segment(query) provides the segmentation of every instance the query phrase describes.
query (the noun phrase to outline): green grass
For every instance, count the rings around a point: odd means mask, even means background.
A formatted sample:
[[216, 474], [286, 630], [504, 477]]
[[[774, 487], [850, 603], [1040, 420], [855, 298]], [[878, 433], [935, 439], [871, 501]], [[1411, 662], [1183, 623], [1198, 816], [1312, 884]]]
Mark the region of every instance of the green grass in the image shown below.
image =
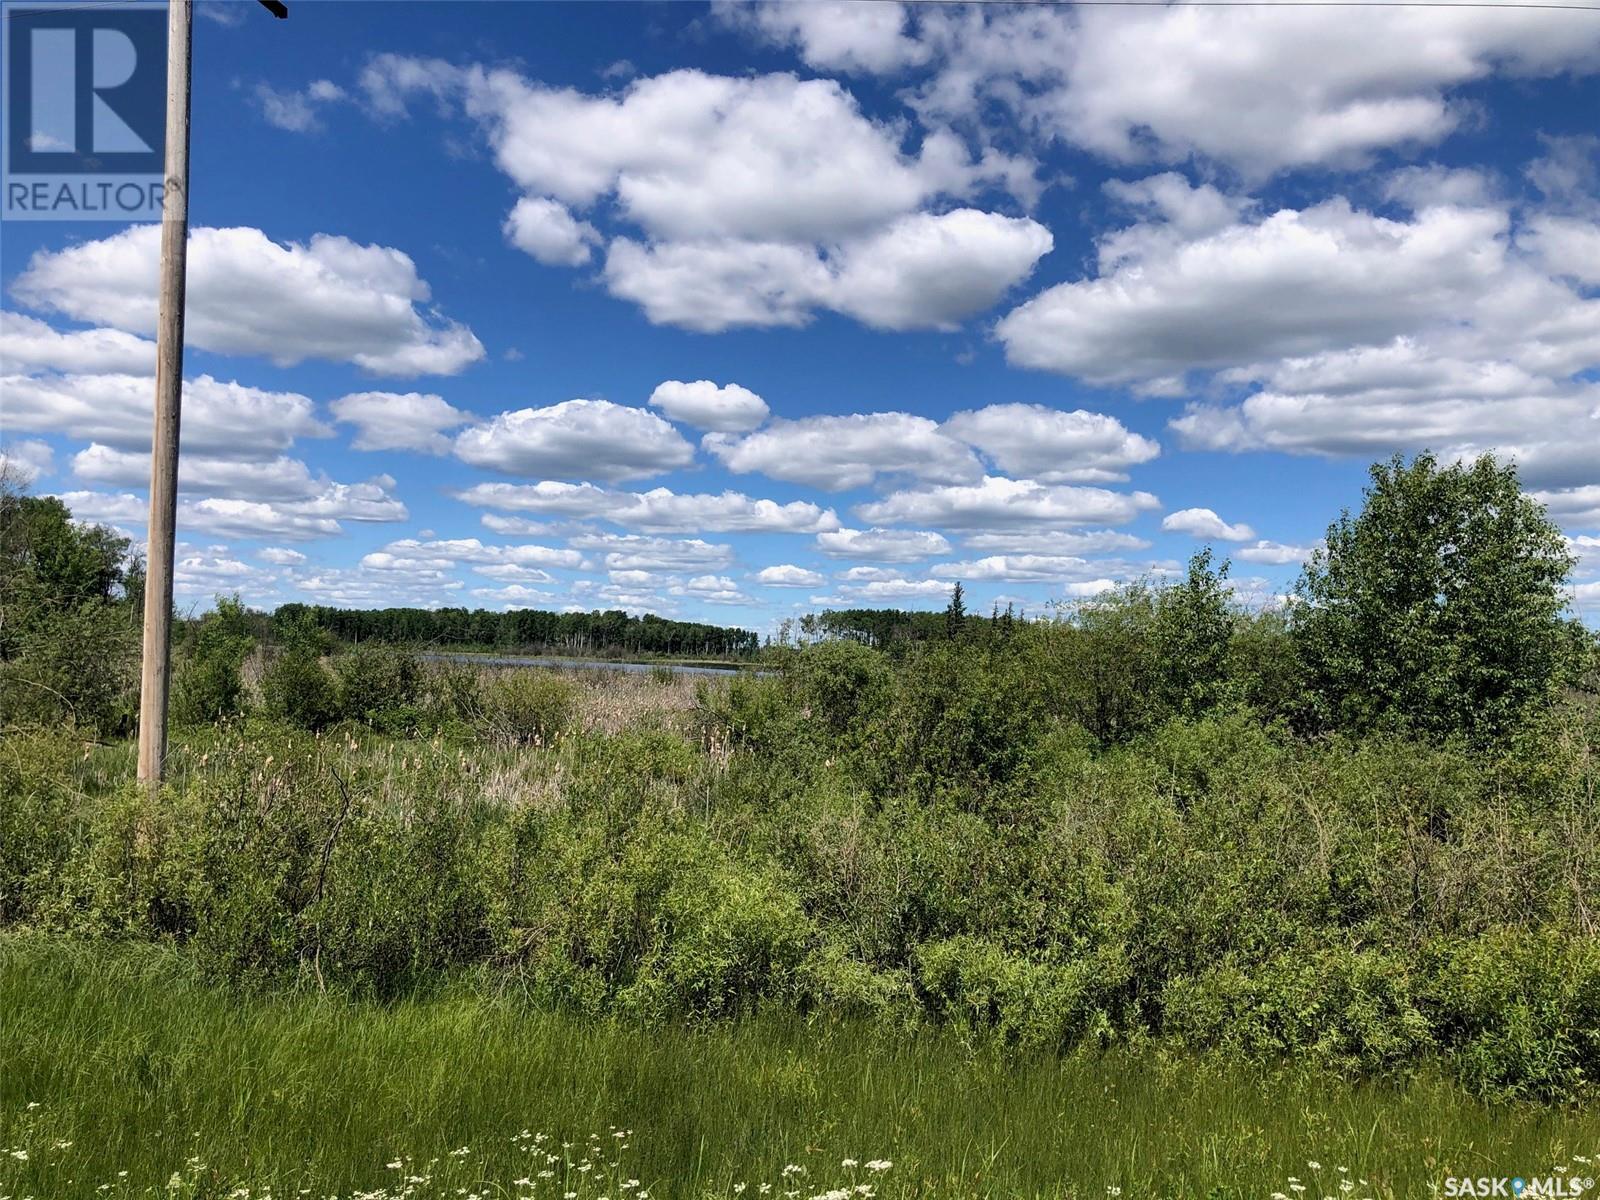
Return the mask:
[[[178, 951], [13, 936], [0, 939], [0, 1197], [225, 1196], [246, 1185], [252, 1197], [387, 1195], [607, 1197], [731, 1195], [742, 1180], [749, 1200], [769, 1181], [773, 1199], [869, 1180], [881, 1196], [1115, 1195], [1266, 1196], [1304, 1180], [1306, 1198], [1422, 1195], [1448, 1175], [1540, 1175], [1600, 1147], [1600, 1114], [1550, 1108], [1485, 1106], [1438, 1078], [1358, 1085], [1310, 1072], [1277, 1074], [1145, 1050], [1058, 1058], [1002, 1057], [935, 1034], [898, 1034], [838, 1021], [751, 1021], [704, 1030], [636, 1028], [533, 1012], [464, 989], [385, 1007], [305, 994], [248, 997], [204, 986]], [[561, 1174], [566, 1140], [578, 1162], [592, 1132], [611, 1148], [588, 1174]], [[532, 1145], [540, 1132], [557, 1151], [556, 1177], [540, 1181]], [[892, 1169], [868, 1175], [867, 1159], [892, 1159]], [[429, 1180], [405, 1193], [399, 1179], [409, 1172]], [[806, 1168], [783, 1183], [786, 1163]], [[1342, 1194], [1340, 1180], [1367, 1181]]]

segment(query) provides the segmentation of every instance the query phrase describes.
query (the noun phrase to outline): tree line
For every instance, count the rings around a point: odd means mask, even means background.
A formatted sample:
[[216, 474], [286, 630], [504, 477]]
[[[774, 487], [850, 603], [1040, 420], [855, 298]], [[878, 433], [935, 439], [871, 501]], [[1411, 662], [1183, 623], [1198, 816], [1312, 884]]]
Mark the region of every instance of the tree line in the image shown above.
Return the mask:
[[621, 610], [562, 612], [527, 609], [504, 612], [456, 607], [435, 609], [391, 608], [369, 610], [289, 603], [277, 608], [272, 623], [280, 628], [307, 623], [344, 643], [379, 642], [464, 648], [494, 648], [526, 652], [608, 657], [647, 656], [745, 657], [760, 649], [760, 634], [739, 628], [669, 619], [650, 614], [635, 617]]
[[[1390, 730], [1487, 744], [1507, 736], [1527, 714], [1561, 692], [1600, 693], [1600, 640], [1570, 612], [1564, 588], [1576, 563], [1567, 540], [1538, 503], [1523, 493], [1514, 467], [1489, 457], [1447, 466], [1424, 454], [1374, 464], [1361, 508], [1332, 522], [1283, 608], [1260, 612], [1240, 605], [1227, 582], [1228, 566], [1206, 549], [1178, 582], [1139, 580], [1032, 622], [1007, 611], [969, 615], [959, 583], [943, 613], [863, 609], [824, 611], [783, 628], [769, 652], [781, 661], [797, 629], [802, 642], [855, 643], [898, 657], [950, 641], [1004, 649], [1017, 662], [1046, 640], [1065, 708], [1101, 743], [1120, 741], [1167, 720], [1237, 703], [1309, 735]], [[114, 735], [132, 729], [143, 565], [113, 530], [76, 523], [60, 500], [0, 488], [0, 723], [68, 723]], [[218, 677], [201, 689], [230, 705], [243, 648], [309, 646], [322, 656], [336, 643], [479, 648], [596, 656], [751, 657], [763, 648], [756, 632], [613, 610], [583, 613], [396, 608], [369, 611], [287, 603], [271, 615], [247, 612], [236, 602], [178, 626], [178, 683], [213, 668]]]

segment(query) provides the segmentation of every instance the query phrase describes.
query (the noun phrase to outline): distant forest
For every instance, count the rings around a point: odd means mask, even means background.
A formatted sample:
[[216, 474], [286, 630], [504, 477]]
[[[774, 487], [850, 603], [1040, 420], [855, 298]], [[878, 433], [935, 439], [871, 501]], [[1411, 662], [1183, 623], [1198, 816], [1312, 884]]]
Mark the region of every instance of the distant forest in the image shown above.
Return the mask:
[[[639, 655], [741, 657], [755, 654], [761, 648], [762, 636], [747, 629], [668, 619], [651, 614], [632, 616], [620, 610], [567, 613], [538, 610], [497, 611], [459, 608], [392, 608], [368, 610], [290, 603], [278, 607], [270, 622], [280, 630], [307, 623], [340, 641], [353, 644], [368, 641], [399, 644], [497, 648], [538, 653], [609, 656]], [[884, 608], [822, 611], [786, 622], [777, 640], [807, 642], [841, 638], [884, 649], [950, 636], [953, 615], [967, 627], [988, 622], [987, 618], [947, 610], [919, 611]], [[1009, 623], [1011, 613], [997, 613], [999, 623]]]
[[363, 610], [289, 603], [278, 607], [272, 620], [280, 629], [308, 623], [342, 641], [352, 643], [368, 641], [458, 647], [491, 647], [528, 652], [613, 657], [642, 655], [739, 657], [756, 653], [762, 644], [759, 633], [739, 628], [666, 619], [651, 614], [635, 617], [622, 611], [558, 612], [535, 610], [496, 611], [459, 608], [394, 608]]
[[[650, 614], [634, 617], [620, 610], [569, 613], [535, 610], [496, 611], [464, 608], [363, 610], [289, 603], [278, 607], [271, 621], [279, 630], [306, 623], [341, 641], [496, 648], [537, 653], [609, 656], [637, 655], [743, 657], [759, 652], [763, 640], [758, 633], [740, 628], [673, 620]], [[777, 641], [792, 643], [844, 638], [884, 650], [951, 636], [953, 619], [968, 629], [991, 620], [957, 610], [914, 611], [884, 608], [821, 611], [783, 622]], [[1009, 610], [992, 618], [1000, 625], [1008, 624], [1015, 618]]]
[[998, 611], [991, 617], [968, 614], [957, 600], [944, 610], [904, 610], [891, 608], [828, 610], [802, 616], [792, 623], [790, 632], [804, 642], [835, 639], [849, 639], [877, 649], [890, 650], [913, 643], [950, 637], [957, 627], [966, 630], [988, 626], [992, 622], [999, 628], [1019, 619], [1011, 609]]
[[620, 658], [629, 654], [681, 654], [736, 658], [761, 650], [763, 638], [753, 630], [703, 624], [697, 621], [674, 621], [649, 614], [634, 617], [618, 609], [588, 613], [554, 613], [528, 608], [502, 613], [475, 608], [340, 608], [294, 603], [279, 606], [273, 623], [280, 628], [309, 623], [344, 642], [388, 642], [448, 646], [487, 646], [545, 654], [597, 654], [603, 658]]

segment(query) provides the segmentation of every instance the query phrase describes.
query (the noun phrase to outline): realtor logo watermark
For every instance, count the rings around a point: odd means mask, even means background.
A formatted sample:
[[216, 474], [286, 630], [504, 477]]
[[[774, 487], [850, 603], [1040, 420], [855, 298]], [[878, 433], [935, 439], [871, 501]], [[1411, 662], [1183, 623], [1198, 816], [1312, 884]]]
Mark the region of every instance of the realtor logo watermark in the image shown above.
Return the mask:
[[1447, 1197], [1505, 1197], [1509, 1200], [1518, 1198], [1547, 1197], [1571, 1200], [1590, 1195], [1595, 1187], [1594, 1177], [1569, 1175], [1562, 1171], [1539, 1177], [1449, 1177], [1444, 1182], [1443, 1195]]
[[167, 12], [163, 4], [94, 5], [6, 3], [0, 10], [4, 46], [3, 141], [0, 151], [0, 215], [7, 219], [94, 220], [153, 220], [161, 217], [164, 143]]

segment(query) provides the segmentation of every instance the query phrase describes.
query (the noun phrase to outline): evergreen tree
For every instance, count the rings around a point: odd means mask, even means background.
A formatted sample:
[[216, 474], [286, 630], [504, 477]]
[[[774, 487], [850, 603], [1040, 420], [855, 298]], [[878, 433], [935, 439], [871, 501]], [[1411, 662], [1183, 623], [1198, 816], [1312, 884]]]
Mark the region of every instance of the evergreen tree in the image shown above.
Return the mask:
[[945, 612], [945, 633], [948, 640], [955, 640], [960, 637], [965, 627], [966, 615], [963, 584], [958, 580], [954, 586], [950, 600]]

